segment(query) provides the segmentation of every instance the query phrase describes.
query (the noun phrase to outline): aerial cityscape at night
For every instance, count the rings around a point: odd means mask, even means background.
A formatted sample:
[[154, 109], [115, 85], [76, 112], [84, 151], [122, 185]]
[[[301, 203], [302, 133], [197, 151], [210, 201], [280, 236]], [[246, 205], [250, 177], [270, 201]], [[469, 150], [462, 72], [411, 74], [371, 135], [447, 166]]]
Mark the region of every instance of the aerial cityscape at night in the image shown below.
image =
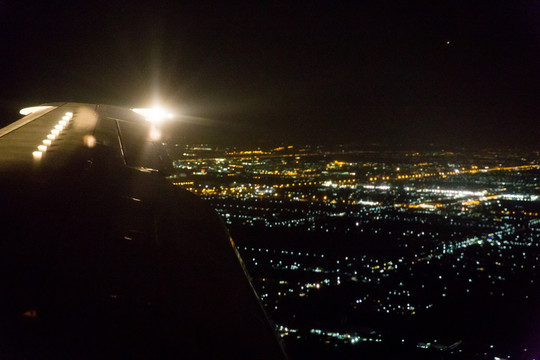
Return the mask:
[[471, 359], [532, 359], [539, 350], [540, 339], [537, 331], [540, 270], [540, 152], [515, 150], [453, 151], [406, 151], [364, 150], [341, 146], [283, 146], [271, 149], [242, 150], [199, 144], [168, 146], [175, 170], [170, 179], [174, 184], [198, 194], [218, 212], [226, 223], [253, 279], [255, 287], [293, 359], [349, 357], [363, 354], [425, 358]]
[[0, 358], [31, 359], [181, 358], [312, 359], [373, 359], [540, 360], [540, 1], [351, 1], [266, 1], [162, 0], [127, 2], [110, 0], [34, 1], [0, 1], [0, 223], [4, 230], [0, 244]]

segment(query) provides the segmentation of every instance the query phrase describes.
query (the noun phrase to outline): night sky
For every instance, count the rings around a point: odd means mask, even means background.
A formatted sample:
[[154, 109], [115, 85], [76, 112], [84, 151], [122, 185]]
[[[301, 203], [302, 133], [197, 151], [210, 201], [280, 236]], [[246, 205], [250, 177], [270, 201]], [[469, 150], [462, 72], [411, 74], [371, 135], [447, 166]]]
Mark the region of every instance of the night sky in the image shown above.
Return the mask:
[[397, 2], [271, 1], [264, 2], [156, 1], [117, 4], [113, 1], [0, 1], [0, 126], [15, 120], [20, 107], [52, 101], [77, 101], [142, 107], [158, 98], [181, 115], [169, 134], [181, 137], [188, 133], [195, 142], [201, 128], [200, 139], [234, 143], [375, 143], [411, 146], [481, 146], [524, 145], [540, 148], [540, 1], [469, 1]]

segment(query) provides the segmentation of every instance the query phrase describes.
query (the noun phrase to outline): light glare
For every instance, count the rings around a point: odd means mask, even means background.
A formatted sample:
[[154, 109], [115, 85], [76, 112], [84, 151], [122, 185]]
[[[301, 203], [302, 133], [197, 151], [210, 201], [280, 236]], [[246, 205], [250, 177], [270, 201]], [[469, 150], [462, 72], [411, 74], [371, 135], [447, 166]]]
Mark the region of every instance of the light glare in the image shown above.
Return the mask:
[[148, 121], [155, 123], [160, 123], [167, 118], [171, 119], [175, 115], [164, 109], [159, 107], [154, 108], [135, 108], [131, 110], [136, 113], [143, 116]]
[[29, 107], [21, 109], [19, 112], [22, 115], [28, 115], [34, 112], [50, 108], [52, 108], [52, 106], [36, 106], [32, 107]]
[[153, 125], [152, 126], [150, 130], [150, 139], [153, 141], [157, 141], [161, 139], [161, 132], [158, 128]]
[[90, 135], [85, 135], [83, 138], [83, 143], [89, 148], [93, 148], [96, 144], [96, 140], [94, 136]]

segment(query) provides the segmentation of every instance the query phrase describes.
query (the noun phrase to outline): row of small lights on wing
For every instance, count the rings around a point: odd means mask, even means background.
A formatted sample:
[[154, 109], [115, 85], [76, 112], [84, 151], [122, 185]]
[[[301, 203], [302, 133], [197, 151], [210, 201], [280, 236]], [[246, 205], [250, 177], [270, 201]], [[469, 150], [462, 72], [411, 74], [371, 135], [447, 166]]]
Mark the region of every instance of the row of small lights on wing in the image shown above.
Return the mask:
[[43, 154], [47, 151], [48, 147], [52, 145], [53, 141], [58, 137], [63, 130], [69, 123], [72, 120], [73, 114], [72, 112], [66, 112], [60, 121], [52, 128], [50, 132], [44, 140], [43, 138], [42, 144], [37, 146], [37, 150], [32, 153], [34, 160], [40, 160]]

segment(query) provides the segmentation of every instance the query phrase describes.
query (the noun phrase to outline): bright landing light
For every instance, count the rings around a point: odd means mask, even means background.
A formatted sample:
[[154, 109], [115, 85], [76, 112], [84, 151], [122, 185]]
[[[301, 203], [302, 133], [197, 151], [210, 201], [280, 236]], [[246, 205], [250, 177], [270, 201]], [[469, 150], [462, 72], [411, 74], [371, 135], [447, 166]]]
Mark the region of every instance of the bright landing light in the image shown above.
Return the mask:
[[173, 118], [174, 116], [173, 114], [162, 108], [156, 108], [135, 108], [131, 110], [134, 111], [134, 112], [145, 117], [146, 120], [151, 122], [154, 123], [160, 123], [164, 120], [168, 118]]
[[29, 107], [21, 109], [19, 112], [22, 115], [28, 115], [34, 112], [50, 108], [52, 108], [52, 106], [36, 106], [32, 107]]

